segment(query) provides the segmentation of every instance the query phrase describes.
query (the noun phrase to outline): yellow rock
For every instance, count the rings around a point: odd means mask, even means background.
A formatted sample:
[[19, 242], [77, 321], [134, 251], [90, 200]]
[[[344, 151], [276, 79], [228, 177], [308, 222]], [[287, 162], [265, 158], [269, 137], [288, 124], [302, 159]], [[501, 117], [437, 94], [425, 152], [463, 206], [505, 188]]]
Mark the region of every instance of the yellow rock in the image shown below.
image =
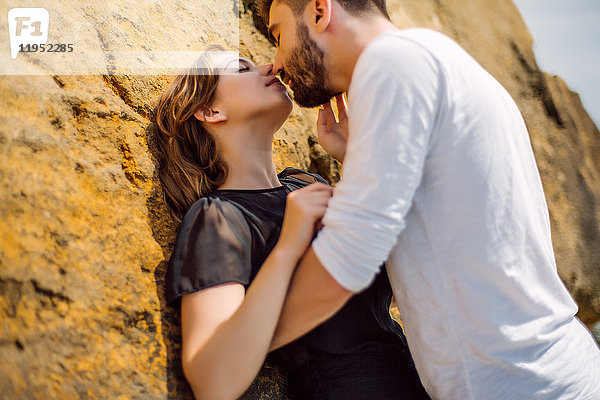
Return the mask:
[[[0, 392], [5, 398], [192, 399], [180, 367], [180, 332], [177, 312], [165, 304], [164, 282], [166, 263], [172, 250], [176, 226], [166, 213], [147, 136], [151, 128], [148, 114], [170, 78], [153, 76], [29, 76], [0, 76], [0, 302]], [[600, 319], [600, 134], [576, 96], [560, 78], [548, 76], [538, 69], [532, 50], [532, 39], [515, 7], [510, 0], [420, 0], [392, 0], [388, 5], [393, 21], [400, 27], [422, 26], [437, 29], [454, 38], [509, 90], [525, 116], [548, 200], [558, 271], [581, 307], [579, 315], [589, 326]], [[97, 50], [126, 38], [128, 44], [156, 49], [169, 44], [161, 38], [161, 29], [174, 31], [169, 43], [188, 43], [191, 50], [218, 41], [261, 64], [272, 61], [275, 51], [254, 25], [251, 13], [244, 10], [251, 0], [240, 3], [239, 44], [215, 34], [197, 34], [203, 25], [229, 34], [238, 28], [220, 19], [211, 1], [158, 0], [145, 4], [112, 0], [57, 4], [64, 17], [72, 16], [91, 29], [79, 42]], [[334, 184], [339, 177], [339, 167], [316, 142], [314, 111], [295, 107], [290, 119], [275, 136], [273, 156], [277, 167], [295, 166], [319, 172]], [[244, 398], [285, 399], [286, 385], [280, 372], [268, 365]], [[39, 68], [20, 56], [18, 64], [33, 71]], [[0, 13], [7, 14], [6, 5], [0, 5]], [[93, 14], [94, 6], [106, 11]]]

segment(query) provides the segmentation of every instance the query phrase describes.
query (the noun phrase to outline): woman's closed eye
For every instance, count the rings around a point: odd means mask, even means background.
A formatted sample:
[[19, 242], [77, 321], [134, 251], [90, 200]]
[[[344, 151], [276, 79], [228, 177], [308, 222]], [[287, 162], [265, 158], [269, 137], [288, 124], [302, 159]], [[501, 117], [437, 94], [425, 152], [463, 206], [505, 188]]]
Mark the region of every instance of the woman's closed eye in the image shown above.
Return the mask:
[[250, 69], [249, 67], [245, 66], [241, 68], [240, 68], [238, 72], [247, 71], [251, 70]]

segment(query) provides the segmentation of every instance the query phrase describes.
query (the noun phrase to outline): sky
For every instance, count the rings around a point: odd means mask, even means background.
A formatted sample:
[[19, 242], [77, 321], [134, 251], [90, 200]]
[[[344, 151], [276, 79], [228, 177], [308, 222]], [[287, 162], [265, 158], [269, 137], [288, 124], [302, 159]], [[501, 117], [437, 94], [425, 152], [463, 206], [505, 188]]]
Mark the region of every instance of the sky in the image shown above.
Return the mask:
[[534, 51], [538, 65], [544, 71], [553, 75], [559, 75], [567, 84], [571, 90], [579, 94], [584, 106], [596, 124], [600, 128], [600, 0], [514, 0], [522, 15], [534, 39]]
[[[513, 0], [519, 9], [534, 39], [534, 50], [537, 62], [541, 69], [551, 74], [561, 76], [572, 91], [579, 93], [582, 103], [598, 127], [600, 127], [600, 0]], [[600, 344], [600, 322], [595, 325], [593, 333]]]

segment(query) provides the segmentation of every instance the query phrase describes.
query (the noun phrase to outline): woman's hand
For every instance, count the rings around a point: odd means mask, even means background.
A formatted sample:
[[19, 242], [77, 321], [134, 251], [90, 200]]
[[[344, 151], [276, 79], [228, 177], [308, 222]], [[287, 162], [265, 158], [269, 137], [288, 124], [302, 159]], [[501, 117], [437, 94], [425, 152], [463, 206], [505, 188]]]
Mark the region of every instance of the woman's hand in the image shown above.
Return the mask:
[[342, 163], [345, 155], [348, 133], [348, 129], [347, 106], [343, 94], [335, 96], [337, 102], [339, 122], [336, 122], [332, 108], [331, 103], [327, 103], [323, 105], [323, 109], [319, 109], [317, 123], [317, 133], [319, 142], [326, 152], [338, 161]]
[[281, 251], [285, 251], [287, 255], [299, 259], [304, 253], [310, 244], [315, 233], [321, 226], [320, 222], [325, 212], [329, 198], [333, 195], [333, 188], [325, 184], [318, 182], [294, 191], [287, 195], [285, 214], [279, 239], [276, 247]]

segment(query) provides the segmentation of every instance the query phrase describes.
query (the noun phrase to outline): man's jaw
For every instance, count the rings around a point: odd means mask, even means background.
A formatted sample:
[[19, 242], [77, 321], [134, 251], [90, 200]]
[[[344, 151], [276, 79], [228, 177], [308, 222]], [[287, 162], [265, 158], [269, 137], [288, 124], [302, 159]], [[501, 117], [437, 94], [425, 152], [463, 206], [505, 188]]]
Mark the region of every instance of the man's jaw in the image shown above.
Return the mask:
[[294, 84], [294, 80], [291, 78], [290, 74], [283, 71], [280, 77], [281, 81], [285, 83], [288, 86], [292, 93], [294, 101], [301, 107], [306, 108], [314, 108], [322, 105], [328, 103], [333, 96], [325, 101], [321, 102], [315, 102], [313, 97], [312, 101], [299, 103], [296, 97], [296, 92], [295, 90], [297, 85]]

